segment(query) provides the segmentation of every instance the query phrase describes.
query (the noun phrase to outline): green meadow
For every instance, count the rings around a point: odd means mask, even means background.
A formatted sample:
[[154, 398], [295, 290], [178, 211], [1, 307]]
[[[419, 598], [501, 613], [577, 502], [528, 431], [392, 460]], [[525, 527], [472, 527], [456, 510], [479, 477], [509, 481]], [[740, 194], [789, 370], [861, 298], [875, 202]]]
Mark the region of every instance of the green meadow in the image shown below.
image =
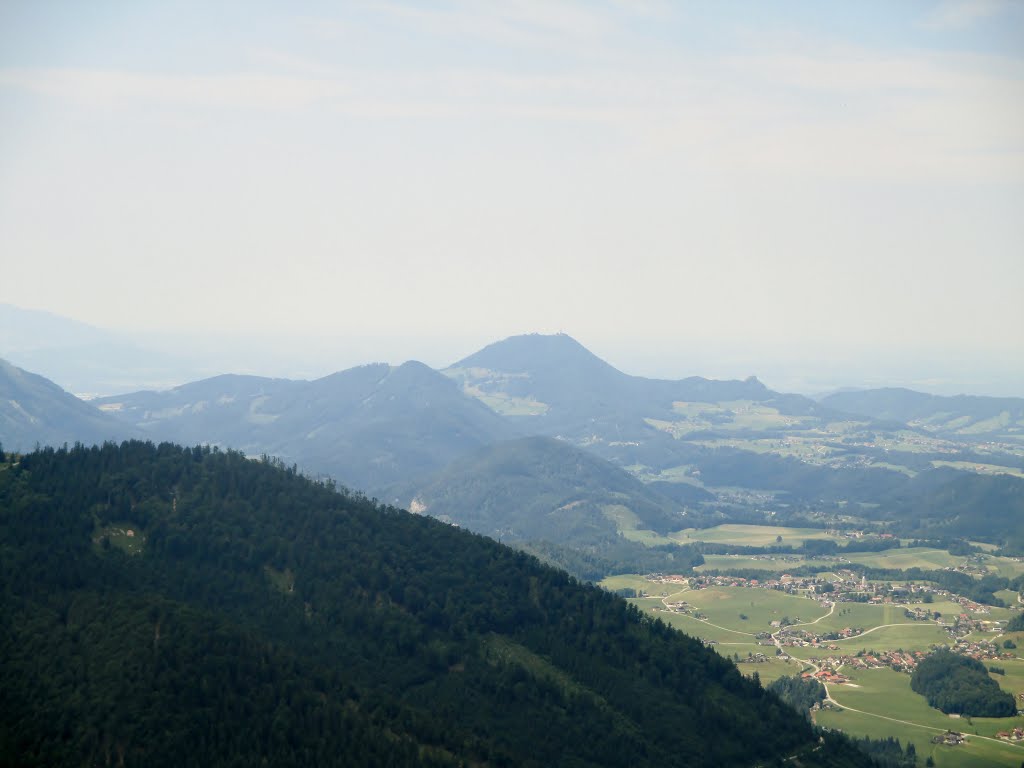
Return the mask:
[[808, 539], [844, 542], [842, 538], [827, 534], [823, 529], [741, 524], [723, 524], [712, 528], [700, 529], [685, 529], [669, 535], [680, 543], [702, 542], [754, 546], [775, 546], [780, 535], [784, 544], [798, 544]]
[[761, 555], [757, 556], [739, 555], [704, 555], [705, 564], [694, 568], [696, 572], [715, 570], [732, 570], [745, 569], [772, 571], [779, 573], [784, 573], [808, 563], [802, 556], [794, 555]]
[[[913, 742], [921, 761], [931, 754], [937, 766], [1018, 766], [1024, 758], [1024, 749], [1013, 744], [970, 737], [976, 735], [992, 738], [997, 731], [1009, 729], [1024, 722], [1024, 718], [952, 718], [929, 706], [924, 698], [910, 690], [910, 675], [886, 669], [848, 672], [855, 687], [843, 685], [829, 687], [831, 697], [843, 708], [842, 712], [819, 712], [815, 719], [820, 725], [840, 729], [852, 735], [880, 738], [890, 736], [899, 738], [902, 743]], [[968, 734], [968, 744], [955, 747], [930, 744], [930, 738], [948, 729], [957, 730]]]

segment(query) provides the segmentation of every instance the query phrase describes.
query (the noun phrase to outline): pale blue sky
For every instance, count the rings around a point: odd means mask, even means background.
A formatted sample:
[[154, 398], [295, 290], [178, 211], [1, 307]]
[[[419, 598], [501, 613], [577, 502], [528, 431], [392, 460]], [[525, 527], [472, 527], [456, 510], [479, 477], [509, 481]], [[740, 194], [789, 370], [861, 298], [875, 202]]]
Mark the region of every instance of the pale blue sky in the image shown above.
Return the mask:
[[520, 332], [564, 330], [633, 372], [672, 375], [760, 372], [773, 365], [842, 365], [869, 378], [897, 360], [921, 381], [971, 372], [1024, 392], [1024, 3], [975, 0], [959, 2], [529, 2], [482, 3], [156, 3], [6, 2], [0, 9], [0, 300], [114, 328], [301, 335], [379, 340], [381, 359], [421, 346], [428, 363], [448, 363], [483, 342]]

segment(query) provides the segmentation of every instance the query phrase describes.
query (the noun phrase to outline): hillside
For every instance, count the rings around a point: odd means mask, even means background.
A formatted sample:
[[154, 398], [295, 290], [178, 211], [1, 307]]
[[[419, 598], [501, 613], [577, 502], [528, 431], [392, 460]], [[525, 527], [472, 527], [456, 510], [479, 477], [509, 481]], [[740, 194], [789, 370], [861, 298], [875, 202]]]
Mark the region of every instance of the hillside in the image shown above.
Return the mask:
[[597, 457], [558, 440], [542, 437], [532, 437], [492, 444], [452, 463], [413, 493], [405, 505], [495, 538], [515, 541], [543, 539], [559, 543], [585, 541], [597, 535], [616, 534], [616, 516], [626, 515], [639, 527], [665, 533], [685, 526], [684, 510], [625, 471]]
[[139, 434], [136, 430], [105, 415], [91, 405], [73, 396], [48, 379], [15, 366], [4, 360], [0, 360], [0, 442], [6, 450], [21, 451], [31, 450], [36, 444], [58, 445], [80, 441], [86, 443], [102, 442], [107, 439], [131, 437]]
[[0, 467], [0, 732], [0, 763], [28, 765], [124, 764], [130, 765], [515, 765], [744, 766], [796, 756], [803, 767], [867, 765], [842, 739], [819, 743], [809, 724], [719, 656], [598, 588], [580, 586], [564, 574], [493, 542], [431, 520], [341, 494], [268, 462], [247, 461], [240, 453], [129, 443], [29, 454], [16, 465]]
[[225, 375], [160, 392], [143, 392], [99, 399], [97, 405], [155, 439], [189, 443], [209, 443], [236, 448], [252, 455], [271, 454], [311, 472], [326, 474], [351, 487], [375, 493], [398, 481], [437, 470], [459, 456], [492, 441], [511, 436], [515, 431], [487, 408], [463, 394], [444, 377], [421, 363], [409, 362], [397, 367], [380, 364], [360, 366], [309, 382]]
[[835, 393], [822, 399], [822, 404], [834, 409], [871, 418], [902, 422], [930, 433], [951, 437], [978, 439], [984, 436], [996, 436], [1024, 442], [1024, 398], [1003, 398], [963, 395], [951, 396], [938, 396], [901, 388], [876, 389]]

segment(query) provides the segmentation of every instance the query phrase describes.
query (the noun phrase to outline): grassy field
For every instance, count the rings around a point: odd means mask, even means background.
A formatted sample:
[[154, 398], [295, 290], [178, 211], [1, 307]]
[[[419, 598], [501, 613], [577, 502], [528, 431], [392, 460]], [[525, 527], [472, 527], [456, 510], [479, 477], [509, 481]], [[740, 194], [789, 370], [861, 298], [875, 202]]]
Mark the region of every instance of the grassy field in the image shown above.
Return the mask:
[[936, 467], [940, 467], [944, 466], [962, 470], [971, 471], [981, 474], [1004, 474], [1016, 477], [1024, 477], [1024, 471], [1019, 468], [1000, 465], [988, 464], [982, 464], [974, 462], [932, 460], [932, 465]]
[[818, 724], [840, 729], [852, 735], [869, 735], [875, 738], [894, 736], [906, 744], [908, 740], [914, 743], [921, 761], [931, 754], [937, 765], [956, 766], [1017, 766], [1024, 758], [1024, 749], [1011, 744], [975, 739], [960, 747], [947, 747], [930, 744], [931, 737], [950, 728], [973, 735], [992, 737], [997, 731], [1007, 729], [1024, 721], [1021, 717], [996, 719], [992, 718], [954, 719], [928, 706], [925, 699], [910, 689], [910, 676], [889, 670], [863, 670], [851, 673], [851, 681], [858, 686], [830, 686], [830, 694], [845, 710], [841, 712], [820, 712], [817, 717]]
[[927, 651], [931, 646], [950, 643], [950, 639], [944, 630], [933, 623], [923, 622], [917, 622], [910, 624], [900, 624], [892, 626], [881, 627], [857, 637], [844, 640], [838, 640], [834, 643], [845, 653], [855, 653], [860, 650], [880, 652], [901, 649], [908, 651], [918, 650]]
[[782, 536], [782, 543], [792, 545], [801, 543], [806, 539], [844, 541], [841, 538], [829, 535], [822, 529], [756, 525], [724, 524], [712, 528], [702, 529], [685, 529], [669, 535], [680, 543], [704, 542], [753, 546], [773, 546], [779, 543], [776, 538]]
[[737, 587], [712, 587], [704, 589], [690, 591], [681, 597], [707, 616], [709, 622], [731, 630], [754, 634], [771, 630], [770, 623], [788, 616], [792, 620], [811, 621], [828, 612], [817, 602], [806, 598], [789, 595], [778, 591]]
[[602, 505], [602, 511], [606, 518], [612, 521], [623, 537], [629, 540], [638, 542], [646, 546], [667, 545], [675, 544], [676, 542], [649, 529], [643, 529], [639, 527], [641, 522], [637, 515], [626, 506], [619, 504]]
[[887, 550], [879, 552], [865, 552], [844, 554], [843, 558], [851, 563], [860, 564], [868, 567], [906, 569], [916, 567], [926, 570], [932, 570], [961, 565], [966, 561], [966, 557], [950, 555], [946, 550], [918, 547]]
[[[783, 573], [803, 565], [807, 562], [802, 556], [794, 555], [755, 556], [735, 555], [704, 555], [705, 564], [694, 569], [698, 572], [713, 570], [747, 569], [771, 571]], [[814, 561], [819, 563], [826, 564], [822, 561]]]
[[887, 624], [904, 623], [914, 623], [904, 616], [904, 607], [891, 605], [875, 605], [864, 603], [837, 603], [832, 614], [818, 622], [815, 627], [824, 632], [844, 629], [848, 627], [858, 627], [869, 628]]

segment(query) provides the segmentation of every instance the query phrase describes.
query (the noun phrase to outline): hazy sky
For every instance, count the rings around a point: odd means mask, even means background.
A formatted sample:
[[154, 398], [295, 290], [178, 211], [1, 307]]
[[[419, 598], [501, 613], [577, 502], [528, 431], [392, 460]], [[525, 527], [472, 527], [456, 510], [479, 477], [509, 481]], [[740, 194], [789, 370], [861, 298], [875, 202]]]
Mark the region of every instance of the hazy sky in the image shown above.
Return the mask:
[[566, 331], [632, 372], [685, 375], [716, 356], [760, 373], [770, 360], [859, 366], [921, 362], [918, 378], [989, 368], [1024, 395], [1024, 1], [899, 2], [627, 2], [172, 2], [0, 2], [0, 300], [112, 328], [304, 334], [337, 338], [434, 339], [434, 365], [449, 362], [483, 342], [526, 331]]

